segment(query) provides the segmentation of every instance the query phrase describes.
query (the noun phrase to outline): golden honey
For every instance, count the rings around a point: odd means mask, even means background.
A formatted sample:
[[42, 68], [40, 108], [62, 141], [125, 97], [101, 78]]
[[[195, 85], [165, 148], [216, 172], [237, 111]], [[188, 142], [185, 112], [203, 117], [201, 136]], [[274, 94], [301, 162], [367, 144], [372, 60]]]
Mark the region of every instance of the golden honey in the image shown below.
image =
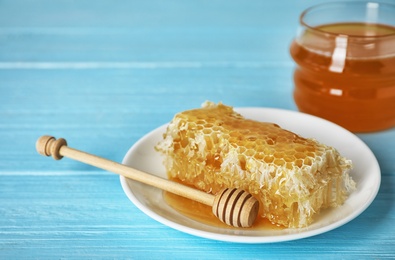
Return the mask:
[[301, 16], [300, 32], [291, 44], [290, 53], [297, 65], [294, 74], [294, 99], [300, 111], [312, 114], [332, 121], [354, 132], [365, 132], [382, 130], [395, 126], [395, 6], [375, 3], [353, 2], [355, 3], [337, 3], [320, 5], [307, 10]]
[[[191, 219], [210, 226], [217, 227], [235, 229], [237, 228], [226, 224], [222, 222], [212, 213], [212, 209], [211, 207], [189, 199], [179, 196], [169, 192], [164, 192], [163, 196], [165, 201], [169, 205], [174, 209], [179, 212], [183, 215]], [[268, 220], [258, 216], [253, 225], [248, 229], [265, 230], [280, 230], [285, 227], [276, 225], [272, 223]]]

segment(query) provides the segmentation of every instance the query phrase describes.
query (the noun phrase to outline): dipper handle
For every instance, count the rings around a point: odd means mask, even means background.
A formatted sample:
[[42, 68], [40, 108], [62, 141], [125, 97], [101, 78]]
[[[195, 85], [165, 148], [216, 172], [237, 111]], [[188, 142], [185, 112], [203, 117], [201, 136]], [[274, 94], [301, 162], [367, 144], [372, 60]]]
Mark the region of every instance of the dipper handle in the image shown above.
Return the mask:
[[56, 139], [51, 136], [41, 136], [36, 143], [36, 148], [39, 154], [46, 156], [52, 156], [56, 161], [66, 157], [121, 175], [128, 178], [181, 196], [204, 204], [212, 207], [213, 214], [226, 224], [236, 227], [251, 227], [257, 216], [259, 209], [259, 202], [250, 194], [242, 190], [234, 188], [230, 189], [226, 188], [221, 191], [215, 196], [193, 188], [143, 172], [133, 168], [104, 158], [81, 151], [68, 147], [66, 140], [62, 138]]

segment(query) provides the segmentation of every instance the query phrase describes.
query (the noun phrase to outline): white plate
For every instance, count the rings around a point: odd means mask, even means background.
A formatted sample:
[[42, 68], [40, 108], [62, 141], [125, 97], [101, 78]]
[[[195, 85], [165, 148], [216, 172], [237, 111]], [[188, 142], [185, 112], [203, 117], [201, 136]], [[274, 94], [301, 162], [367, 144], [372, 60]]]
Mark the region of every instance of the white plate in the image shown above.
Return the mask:
[[[121, 184], [128, 198], [143, 212], [154, 219], [174, 229], [197, 236], [216, 240], [245, 243], [264, 243], [286, 241], [304, 238], [327, 232], [345, 224], [358, 216], [369, 206], [376, 196], [379, 189], [381, 178], [379, 165], [373, 153], [358, 137], [341, 127], [323, 119], [297, 112], [277, 109], [261, 108], [240, 108], [235, 110], [247, 118], [275, 123], [304, 137], [314, 138], [321, 142], [334, 147], [343, 155], [353, 161], [354, 166], [351, 175], [357, 184], [357, 188], [342, 206], [322, 212], [318, 215], [313, 224], [306, 228], [296, 229], [274, 229], [260, 230], [225, 228], [214, 227], [191, 219], [181, 214], [168, 205], [164, 200], [161, 190], [121, 177]], [[149, 133], [132, 146], [125, 156], [123, 163], [143, 171], [165, 178], [166, 174], [161, 155], [154, 150], [154, 146], [160, 141], [166, 129], [166, 124]]]

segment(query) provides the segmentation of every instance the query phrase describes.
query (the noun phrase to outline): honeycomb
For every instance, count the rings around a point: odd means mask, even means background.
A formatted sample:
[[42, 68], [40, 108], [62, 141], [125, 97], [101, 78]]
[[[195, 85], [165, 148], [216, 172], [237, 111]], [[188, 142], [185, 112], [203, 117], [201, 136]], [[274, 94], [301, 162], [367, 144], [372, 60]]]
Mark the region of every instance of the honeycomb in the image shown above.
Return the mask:
[[223, 188], [240, 188], [246, 190], [258, 199], [260, 203], [260, 215], [274, 224], [290, 228], [296, 228], [305, 227], [312, 223], [316, 214], [322, 209], [341, 205], [356, 186], [349, 174], [352, 165], [351, 161], [343, 157], [333, 148], [320, 143], [313, 139], [308, 139], [286, 130], [273, 123], [260, 122], [243, 118], [230, 107], [219, 103], [206, 102], [202, 108], [181, 112], [174, 116], [161, 140], [155, 148], [164, 155], [164, 162], [169, 178], [175, 179], [204, 191], [215, 194]]

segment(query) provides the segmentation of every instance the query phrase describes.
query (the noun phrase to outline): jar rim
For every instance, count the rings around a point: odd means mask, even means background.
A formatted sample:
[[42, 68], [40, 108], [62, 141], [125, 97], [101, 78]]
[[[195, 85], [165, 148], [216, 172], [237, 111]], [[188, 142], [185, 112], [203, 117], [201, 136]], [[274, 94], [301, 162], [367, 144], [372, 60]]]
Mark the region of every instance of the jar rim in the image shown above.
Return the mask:
[[[300, 24], [308, 29], [325, 35], [332, 36], [346, 35], [347, 37], [354, 38], [361, 38], [366, 39], [370, 38], [374, 39], [387, 37], [391, 37], [395, 36], [395, 31], [390, 33], [378, 35], [350, 35], [339, 33], [327, 31], [311, 25], [306, 22], [305, 19], [308, 14], [318, 9], [328, 7], [333, 7], [341, 5], [359, 5], [363, 6], [363, 5], [367, 6], [369, 4], [374, 4], [392, 9], [393, 9], [395, 13], [395, 5], [387, 3], [374, 1], [337, 1], [332, 2], [328, 2], [315, 5], [308, 8], [303, 11], [300, 16], [299, 19]], [[395, 25], [390, 25], [382, 23], [372, 23], [361, 21], [359, 22], [370, 24], [375, 24], [389, 26], [395, 29]]]

